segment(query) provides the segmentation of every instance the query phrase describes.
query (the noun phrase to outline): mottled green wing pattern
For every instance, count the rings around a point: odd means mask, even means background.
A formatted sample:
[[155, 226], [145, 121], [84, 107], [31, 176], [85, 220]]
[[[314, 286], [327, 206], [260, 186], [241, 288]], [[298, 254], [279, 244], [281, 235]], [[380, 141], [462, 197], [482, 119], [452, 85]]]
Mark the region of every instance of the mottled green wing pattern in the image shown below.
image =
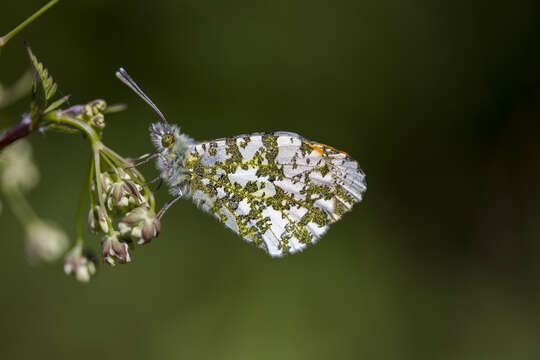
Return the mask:
[[327, 230], [330, 224], [336, 221], [357, 202], [361, 201], [363, 193], [366, 189], [365, 177], [355, 160], [345, 153], [328, 146], [310, 141], [296, 134], [283, 132], [265, 134], [259, 133], [193, 144], [184, 165], [186, 170], [191, 173], [188, 183], [188, 194], [199, 207], [212, 214], [248, 242], [252, 242], [273, 256], [281, 256], [299, 251], [316, 242]]

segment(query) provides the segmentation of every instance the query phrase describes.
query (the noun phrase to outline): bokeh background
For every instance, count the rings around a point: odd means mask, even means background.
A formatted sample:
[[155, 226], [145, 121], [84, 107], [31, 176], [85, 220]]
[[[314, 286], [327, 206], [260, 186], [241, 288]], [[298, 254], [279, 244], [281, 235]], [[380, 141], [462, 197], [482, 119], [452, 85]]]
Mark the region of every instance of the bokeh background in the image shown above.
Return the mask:
[[[110, 103], [127, 102], [129, 110], [109, 117], [104, 141], [126, 157], [151, 151], [147, 126], [157, 119], [150, 109], [113, 76], [119, 66], [126, 67], [171, 120], [196, 139], [203, 140], [259, 131], [288, 130], [343, 149], [357, 159], [367, 174], [368, 190], [364, 201], [332, 228], [317, 246], [289, 258], [273, 259], [243, 241], [187, 201], [178, 202], [164, 217], [162, 235], [148, 246], [137, 248], [131, 264], [112, 268], [102, 265], [89, 285], [63, 275], [62, 263], [30, 267], [24, 255], [21, 227], [6, 207], [0, 217], [0, 359], [87, 359], [530, 359], [540, 357], [540, 18], [538, 1], [455, 1], [401, 0], [357, 1], [323, 0], [225, 1], [163, 0], [147, 1], [94, 0], [90, 1], [63, 1], [9, 43], [0, 56], [0, 80], [10, 84], [29, 67], [22, 41], [28, 40], [37, 56], [46, 64], [74, 105], [101, 97]], [[75, 212], [89, 154], [89, 143], [77, 136], [50, 133], [30, 135], [43, 180], [29, 197], [39, 214], [58, 222], [75, 238]], [[0, 6], [0, 34], [8, 31], [42, 5], [46, 0], [5, 0]], [[17, 121], [28, 106], [27, 98], [0, 112], [0, 127]], [[169, 198], [165, 188], [157, 193], [161, 204]], [[148, 178], [156, 173], [151, 164], [143, 170]], [[99, 238], [88, 236], [87, 241], [97, 249]]]

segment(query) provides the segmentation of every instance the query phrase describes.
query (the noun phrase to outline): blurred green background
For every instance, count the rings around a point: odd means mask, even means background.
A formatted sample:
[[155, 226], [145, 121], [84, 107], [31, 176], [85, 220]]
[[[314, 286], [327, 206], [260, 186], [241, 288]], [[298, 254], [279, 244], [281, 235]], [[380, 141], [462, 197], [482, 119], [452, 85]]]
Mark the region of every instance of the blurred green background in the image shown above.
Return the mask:
[[[0, 359], [107, 359], [115, 357], [137, 359], [526, 359], [540, 357], [540, 41], [539, 5], [536, 0], [439, 2], [424, 0], [340, 1], [321, 0], [227, 1], [162, 0], [150, 1], [95, 0], [91, 1], [63, 1], [9, 43], [0, 56], [0, 80], [10, 84], [29, 67], [22, 41], [27, 39], [75, 105], [97, 98], [130, 104], [127, 111], [109, 117], [104, 141], [125, 156], [136, 156], [152, 150], [146, 128], [158, 117], [113, 75], [118, 66], [125, 66], [169, 118], [194, 138], [203, 140], [259, 131], [286, 130], [338, 147], [355, 157], [367, 174], [368, 190], [364, 201], [329, 231], [319, 244], [298, 255], [275, 260], [246, 243], [189, 202], [180, 200], [164, 217], [162, 234], [148, 246], [137, 248], [131, 264], [112, 268], [102, 265], [89, 285], [63, 275], [62, 263], [30, 267], [23, 253], [23, 230], [6, 208], [0, 217]], [[52, 133], [30, 135], [43, 180], [29, 196], [38, 213], [61, 224], [74, 239], [75, 211], [89, 156], [89, 144], [77, 136]], [[4, 0], [0, 6], [0, 33], [5, 33], [44, 4], [45, 0]], [[26, 99], [0, 112], [0, 127], [16, 122], [29, 104]], [[157, 194], [161, 204], [170, 198], [163, 187]], [[156, 173], [150, 164], [143, 170], [149, 179]], [[86, 239], [97, 249], [100, 239], [90, 236]]]

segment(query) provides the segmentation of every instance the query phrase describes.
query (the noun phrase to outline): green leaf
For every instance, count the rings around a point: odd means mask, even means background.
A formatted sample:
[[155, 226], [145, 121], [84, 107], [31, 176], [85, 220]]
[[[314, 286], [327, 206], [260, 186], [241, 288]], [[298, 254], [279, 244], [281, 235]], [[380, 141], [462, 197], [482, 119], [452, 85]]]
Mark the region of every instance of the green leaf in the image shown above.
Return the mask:
[[55, 101], [47, 107], [44, 111], [44, 113], [47, 113], [55, 110], [66, 102], [67, 102], [70, 96], [68, 95], [67, 95]]
[[60, 132], [72, 134], [76, 134], [81, 133], [81, 131], [72, 127], [67, 126], [62, 124], [52, 123], [52, 122], [46, 125], [46, 129], [52, 130]]
[[114, 113], [123, 111], [127, 109], [127, 105], [122, 103], [118, 104], [108, 105], [104, 111], [105, 114]]
[[32, 91], [31, 114], [31, 119], [34, 124], [38, 121], [42, 114], [46, 111], [49, 100], [53, 97], [57, 89], [57, 85], [52, 77], [44, 66], [33, 53], [29, 45], [26, 43], [28, 53], [33, 69], [34, 75]]

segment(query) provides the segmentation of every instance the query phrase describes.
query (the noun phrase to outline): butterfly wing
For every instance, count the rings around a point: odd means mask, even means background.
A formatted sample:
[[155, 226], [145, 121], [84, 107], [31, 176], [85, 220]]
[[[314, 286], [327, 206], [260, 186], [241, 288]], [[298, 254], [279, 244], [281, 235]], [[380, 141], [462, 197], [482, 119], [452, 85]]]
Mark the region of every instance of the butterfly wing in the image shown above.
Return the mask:
[[299, 251], [316, 242], [326, 232], [330, 225], [336, 221], [356, 203], [362, 200], [362, 194], [366, 191], [365, 177], [355, 160], [345, 153], [326, 145], [310, 141], [294, 133], [277, 132], [265, 134], [258, 133], [194, 144], [185, 162], [185, 169], [190, 171], [189, 194], [198, 207], [212, 214], [247, 241], [252, 242], [273, 256], [281, 256]]

